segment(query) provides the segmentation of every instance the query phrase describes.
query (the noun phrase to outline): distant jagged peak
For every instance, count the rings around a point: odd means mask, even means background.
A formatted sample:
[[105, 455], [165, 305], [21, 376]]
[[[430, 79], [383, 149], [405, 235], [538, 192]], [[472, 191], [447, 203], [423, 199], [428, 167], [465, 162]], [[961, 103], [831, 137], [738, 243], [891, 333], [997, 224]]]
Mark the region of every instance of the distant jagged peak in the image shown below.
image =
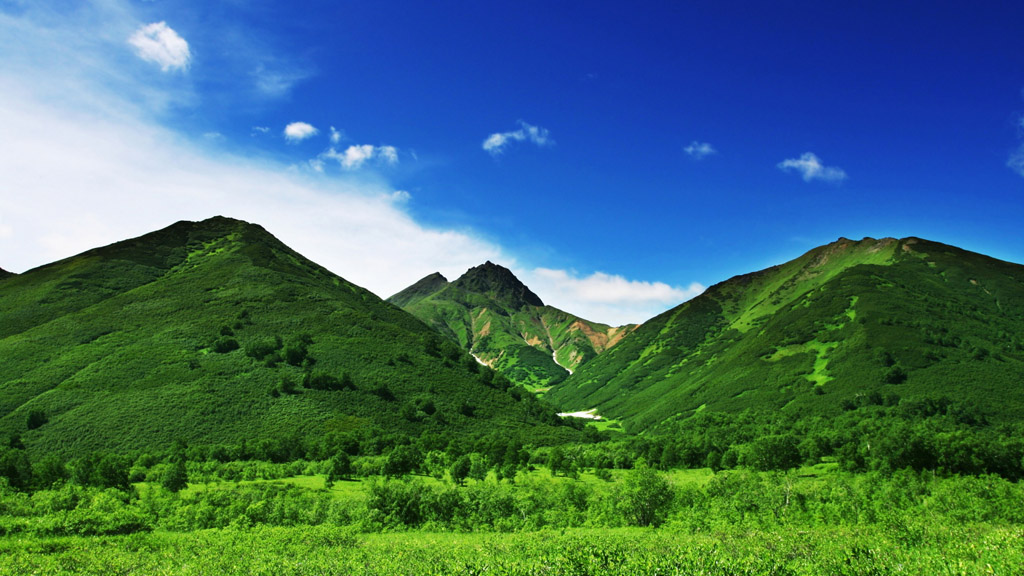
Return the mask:
[[443, 276], [440, 272], [435, 272], [430, 274], [419, 281], [415, 284], [443, 284], [448, 282], [447, 278]]
[[515, 309], [520, 309], [527, 305], [544, 306], [540, 298], [521, 282], [509, 269], [488, 261], [481, 265], [471, 268], [452, 284], [457, 287], [468, 291], [483, 294]]
[[434, 272], [423, 278], [406, 288], [388, 298], [387, 301], [399, 307], [403, 307], [422, 299], [441, 290], [449, 284], [447, 279], [443, 275], [438, 272]]
[[841, 235], [837, 240], [824, 246], [823, 248], [842, 249], [853, 247], [876, 248], [886, 247], [900, 241], [893, 237], [887, 237], [877, 238], [866, 236], [859, 240], [854, 240]]
[[860, 240], [854, 240], [844, 237], [839, 237], [836, 241], [820, 246], [809, 251], [798, 261], [802, 260], [815, 269], [830, 265], [833, 261], [844, 262], [848, 265], [852, 263], [851, 259], [876, 258], [875, 254], [887, 252], [891, 253], [895, 251], [895, 247], [900, 241], [891, 237], [886, 237], [878, 239], [871, 237], [865, 237]]

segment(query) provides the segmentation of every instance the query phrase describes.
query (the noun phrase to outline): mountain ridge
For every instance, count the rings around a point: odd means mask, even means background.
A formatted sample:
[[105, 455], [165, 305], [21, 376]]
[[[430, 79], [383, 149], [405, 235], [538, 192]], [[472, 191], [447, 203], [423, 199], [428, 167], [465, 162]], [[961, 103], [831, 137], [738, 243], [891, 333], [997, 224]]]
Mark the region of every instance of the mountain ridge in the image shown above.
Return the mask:
[[392, 303], [401, 306], [436, 330], [472, 353], [479, 362], [493, 368], [514, 382], [540, 392], [569, 375], [582, 364], [616, 344], [636, 326], [613, 327], [589, 321], [547, 305], [507, 268], [489, 261], [471, 268], [453, 282], [440, 282], [437, 275], [430, 275], [388, 299]]
[[[551, 409], [515, 389], [407, 313], [294, 252], [261, 227], [220, 216], [200, 222], [179, 222], [153, 233], [94, 249], [5, 280], [0, 286], [0, 356], [0, 432], [19, 435], [28, 449], [77, 456], [93, 450], [161, 450], [179, 440], [202, 444], [274, 441], [320, 442], [329, 437], [373, 430], [415, 435], [434, 431], [455, 435], [526, 431], [539, 439], [570, 435]], [[46, 424], [26, 429], [26, 416], [35, 410], [46, 414]]]
[[386, 300], [400, 307], [414, 303], [431, 294], [443, 288], [449, 284], [446, 278], [438, 272], [434, 272], [423, 278], [399, 292], [387, 298]]
[[542, 300], [527, 287], [507, 268], [493, 263], [488, 260], [484, 264], [471, 268], [456, 280], [452, 284], [464, 290], [485, 295], [493, 300], [501, 302], [517, 310], [529, 305], [540, 307], [544, 306]]
[[953, 397], [976, 405], [997, 419], [1014, 417], [1012, 411], [1024, 407], [1024, 392], [1013, 381], [1024, 376], [1024, 347], [1019, 336], [1024, 330], [1024, 267], [915, 237], [835, 241], [811, 250], [792, 261], [716, 283], [701, 295], [646, 322], [621, 344], [584, 367], [551, 390], [547, 397], [569, 411], [597, 408], [604, 416], [625, 420], [635, 430], [646, 430], [706, 409], [734, 412], [750, 407], [829, 414], [866, 393], [916, 398]]

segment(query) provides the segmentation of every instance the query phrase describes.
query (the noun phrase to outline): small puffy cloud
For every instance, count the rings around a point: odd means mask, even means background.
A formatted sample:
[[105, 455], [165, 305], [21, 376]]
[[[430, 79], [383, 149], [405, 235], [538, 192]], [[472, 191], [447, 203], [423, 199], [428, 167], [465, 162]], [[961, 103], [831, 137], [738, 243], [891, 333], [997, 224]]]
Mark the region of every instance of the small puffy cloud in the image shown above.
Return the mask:
[[502, 152], [505, 145], [506, 145], [510, 138], [509, 133], [494, 133], [485, 140], [483, 144], [483, 149], [488, 152], [494, 154], [498, 154]]
[[586, 319], [616, 325], [642, 322], [703, 292], [704, 286], [695, 282], [686, 287], [672, 286], [663, 282], [654, 282], [630, 280], [622, 276], [598, 272], [582, 277], [573, 272], [544, 268], [536, 268], [531, 271], [517, 273], [541, 298], [545, 303], [570, 312]]
[[343, 132], [338, 130], [334, 126], [330, 126], [330, 142], [335, 145], [339, 143], [344, 136]]
[[497, 156], [503, 153], [508, 145], [512, 142], [519, 142], [528, 141], [542, 147], [553, 144], [553, 140], [551, 140], [547, 129], [538, 126], [534, 126], [519, 120], [520, 127], [518, 130], [492, 134], [485, 139], [482, 146], [484, 150], [493, 156]]
[[191, 59], [191, 55], [188, 43], [163, 21], [142, 26], [128, 38], [128, 43], [134, 47], [137, 55], [143, 60], [157, 64], [166, 72], [173, 69], [184, 70], [188, 68]]
[[1007, 163], [1007, 166], [1018, 174], [1024, 177], [1024, 145], [1021, 145], [1016, 151], [1012, 153]]
[[411, 198], [410, 193], [404, 190], [395, 190], [388, 196], [392, 201], [396, 203], [407, 203]]
[[354, 145], [348, 147], [342, 154], [337, 155], [337, 159], [344, 169], [356, 169], [361, 167], [365, 162], [373, 157], [375, 147], [371, 145]]
[[360, 169], [366, 162], [371, 161], [392, 165], [398, 163], [398, 150], [393, 146], [375, 146], [366, 144], [364, 145], [353, 145], [340, 152], [333, 147], [320, 154], [318, 160], [328, 159], [337, 161], [342, 168], [348, 170]]
[[710, 143], [694, 141], [683, 150], [690, 156], [696, 160], [700, 160], [711, 155], [717, 154], [717, 151]]
[[841, 182], [847, 178], [845, 171], [840, 168], [823, 165], [818, 157], [810, 152], [802, 154], [799, 159], [788, 159], [781, 162], [776, 166], [782, 171], [787, 172], [794, 170], [801, 174], [804, 181], [809, 182], [813, 180], [819, 180], [827, 182]]
[[289, 143], [297, 143], [316, 135], [319, 131], [313, 126], [305, 122], [292, 122], [285, 127], [284, 132], [284, 136]]

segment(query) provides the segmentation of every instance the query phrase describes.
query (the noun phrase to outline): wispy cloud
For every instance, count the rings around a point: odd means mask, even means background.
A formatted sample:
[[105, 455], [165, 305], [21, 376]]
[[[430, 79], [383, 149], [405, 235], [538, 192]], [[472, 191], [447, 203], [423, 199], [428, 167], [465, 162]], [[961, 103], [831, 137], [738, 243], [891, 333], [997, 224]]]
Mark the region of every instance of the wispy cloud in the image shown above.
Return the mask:
[[[1008, 167], [1019, 175], [1024, 176], [1024, 144], [1021, 144], [1018, 148], [1011, 153], [1007, 161], [1007, 167]], [[1024, 138], [1024, 114], [1017, 119], [1017, 134], [1019, 138]], [[1022, 90], [1022, 95], [1024, 95], [1024, 90]]]
[[312, 74], [308, 71], [300, 69], [288, 69], [280, 66], [274, 67], [264, 62], [256, 64], [250, 75], [257, 91], [264, 96], [272, 98], [278, 98], [288, 95], [295, 84], [310, 77]]
[[664, 282], [631, 280], [622, 276], [596, 272], [583, 277], [571, 271], [544, 268], [516, 272], [547, 304], [570, 311], [586, 319], [619, 325], [630, 323], [640, 323], [703, 292], [706, 287], [696, 282], [684, 287], [672, 286]]
[[[392, 165], [399, 163], [398, 150], [393, 146], [353, 145], [340, 152], [333, 147], [320, 154], [313, 162], [321, 162], [319, 170], [323, 168], [322, 161], [326, 159], [337, 161], [344, 170], [355, 170], [360, 168], [369, 161], [375, 161], [383, 164]], [[317, 169], [317, 165], [313, 164], [314, 169]]]
[[1024, 143], [1012, 153], [1009, 158], [1007, 164], [1008, 167], [1020, 175], [1024, 177]]
[[331, 144], [338, 145], [336, 144], [340, 143], [344, 136], [344, 132], [337, 130], [334, 126], [330, 126], [330, 140]]
[[[44, 3], [25, 3], [17, 14], [0, 10], [0, 127], [0, 190], [17, 192], [18, 202], [0, 202], [0, 267], [17, 272], [166, 226], [179, 219], [197, 220], [220, 214], [259, 223], [294, 249], [357, 284], [386, 297], [436, 270], [452, 278], [485, 260], [515, 261], [498, 246], [469, 231], [430, 227], [415, 221], [405, 210], [406, 195], [376, 175], [347, 172], [323, 178], [261, 156], [232, 154], [221, 144], [199, 137], [189, 138], [171, 126], [161, 125], [161, 104], [171, 99], [161, 92], [179, 89], [180, 82], [163, 83], [149, 75], [137, 78], [125, 63], [137, 57], [124, 41], [143, 21], [132, 18], [135, 3], [108, 0], [84, 4], [81, 11], [57, 13]], [[375, 151], [385, 161], [398, 157], [398, 151]]]
[[270, 132], [270, 128], [265, 126], [253, 126], [251, 130], [251, 136], [265, 135]]
[[815, 180], [819, 180], [827, 182], [840, 182], [846, 179], [847, 175], [844, 170], [838, 167], [823, 165], [818, 157], [810, 152], [802, 154], [799, 159], [788, 159], [781, 162], [776, 166], [781, 170], [785, 172], [789, 172], [793, 170], [801, 174], [804, 181], [809, 182]]
[[537, 126], [531, 125], [523, 121], [519, 121], [520, 127], [518, 130], [491, 134], [482, 144], [482, 148], [493, 156], [501, 155], [512, 142], [521, 142], [526, 141], [531, 142], [541, 147], [552, 145], [554, 142], [551, 138], [547, 129]]
[[684, 148], [684, 151], [690, 156], [696, 160], [700, 160], [712, 155], [717, 154], [717, 150], [709, 143], [705, 142], [692, 141], [691, 144]]
[[[0, 202], [0, 267], [19, 272], [102, 245], [156, 230], [178, 220], [198, 220], [220, 214], [259, 223], [297, 251], [355, 283], [386, 297], [437, 270], [451, 279], [486, 260], [502, 262], [516, 270], [516, 261], [505, 249], [471, 230], [433, 227], [415, 220], [407, 210], [408, 195], [378, 174], [353, 169], [328, 176], [296, 169], [266, 157], [230, 153], [227, 142], [187, 136], [160, 121], [166, 108], [184, 101], [181, 93], [200, 66], [187, 76], [135, 73], [147, 65], [130, 66], [137, 57], [125, 41], [145, 20], [133, 17], [137, 4], [119, 0], [83, 3], [82, 10], [65, 14], [41, 3], [24, 2], [18, 14], [0, 13], [0, 127], [0, 190], [17, 191], [18, 202]], [[546, 301], [592, 320], [616, 324], [641, 321], [689, 297], [698, 289], [622, 279], [612, 275], [588, 275], [558, 271], [520, 276]], [[350, 166], [399, 162], [412, 152], [388, 146], [352, 146]], [[547, 140], [541, 128], [523, 126], [523, 139]], [[281, 134], [264, 126], [252, 126], [252, 134]], [[335, 150], [336, 160], [342, 168], [349, 149]], [[46, 18], [32, 18], [45, 10]]]
[[290, 143], [297, 143], [309, 138], [318, 134], [319, 130], [313, 126], [305, 122], [292, 122], [285, 127], [284, 132], [285, 139]]
[[191, 59], [191, 53], [188, 43], [163, 21], [142, 26], [129, 37], [128, 41], [135, 49], [136, 54], [143, 60], [157, 64], [166, 72], [174, 69], [179, 70], [186, 70], [189, 66]]

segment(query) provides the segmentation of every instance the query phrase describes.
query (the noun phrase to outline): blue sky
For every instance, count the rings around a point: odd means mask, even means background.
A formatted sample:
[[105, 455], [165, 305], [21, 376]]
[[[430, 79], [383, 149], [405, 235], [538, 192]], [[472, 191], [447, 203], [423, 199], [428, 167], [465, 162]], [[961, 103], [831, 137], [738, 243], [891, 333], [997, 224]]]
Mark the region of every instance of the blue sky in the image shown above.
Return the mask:
[[19, 271], [173, 222], [222, 214], [258, 222], [301, 252], [384, 297], [436, 269], [451, 278], [487, 258], [511, 267], [547, 302], [595, 320], [613, 323], [644, 320], [718, 281], [785, 261], [838, 237], [919, 236], [1024, 263], [1024, 8], [1014, 3], [958, 3], [514, 2], [303, 2], [160, 0], [0, 1], [0, 124], [8, 127], [0, 138], [0, 267]]

